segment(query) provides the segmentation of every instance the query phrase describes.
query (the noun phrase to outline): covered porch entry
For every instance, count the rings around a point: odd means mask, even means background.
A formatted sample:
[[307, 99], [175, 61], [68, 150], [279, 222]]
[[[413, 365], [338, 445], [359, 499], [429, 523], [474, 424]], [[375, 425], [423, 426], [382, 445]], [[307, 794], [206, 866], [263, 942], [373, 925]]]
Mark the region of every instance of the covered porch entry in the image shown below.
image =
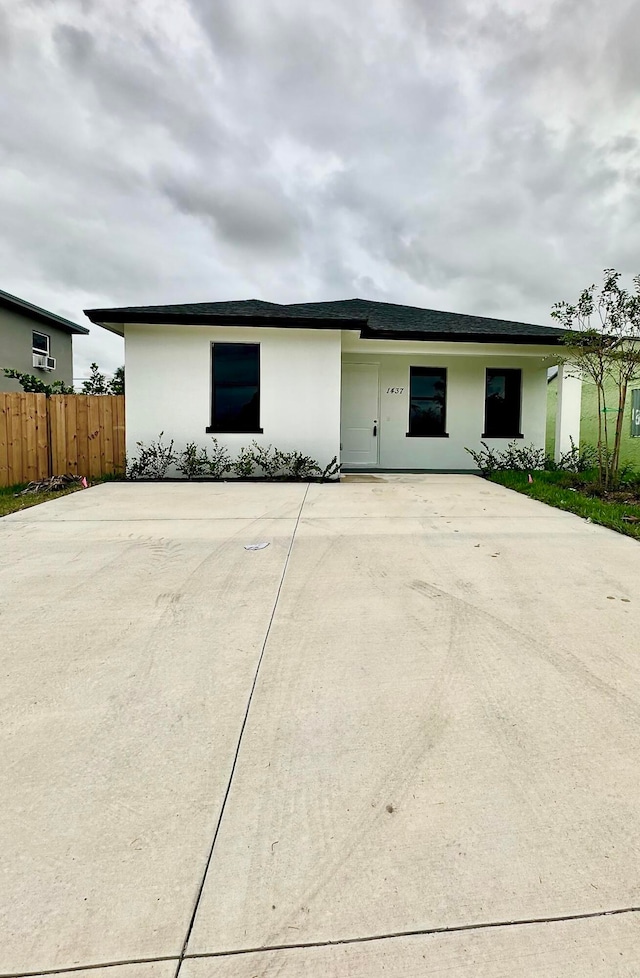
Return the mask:
[[[438, 471], [475, 471], [475, 464], [467, 449], [480, 450], [482, 441], [499, 451], [513, 440], [545, 449], [547, 398], [547, 373], [551, 360], [549, 348], [480, 344], [390, 344], [401, 348], [387, 352], [342, 352], [340, 456], [343, 470]], [[556, 441], [556, 456], [570, 449], [571, 439], [579, 444], [581, 382], [560, 365]]]

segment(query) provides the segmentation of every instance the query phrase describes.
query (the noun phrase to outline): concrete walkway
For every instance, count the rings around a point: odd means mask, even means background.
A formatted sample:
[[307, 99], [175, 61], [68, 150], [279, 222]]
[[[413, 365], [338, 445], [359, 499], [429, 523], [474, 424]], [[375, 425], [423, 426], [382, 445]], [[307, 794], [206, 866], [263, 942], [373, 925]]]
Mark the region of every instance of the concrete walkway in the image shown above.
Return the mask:
[[639, 543], [470, 476], [414, 476], [348, 480], [340, 485], [106, 484], [0, 520], [0, 798], [0, 976], [73, 969], [89, 978], [193, 978], [384, 976], [607, 978], [640, 975], [640, 596]]

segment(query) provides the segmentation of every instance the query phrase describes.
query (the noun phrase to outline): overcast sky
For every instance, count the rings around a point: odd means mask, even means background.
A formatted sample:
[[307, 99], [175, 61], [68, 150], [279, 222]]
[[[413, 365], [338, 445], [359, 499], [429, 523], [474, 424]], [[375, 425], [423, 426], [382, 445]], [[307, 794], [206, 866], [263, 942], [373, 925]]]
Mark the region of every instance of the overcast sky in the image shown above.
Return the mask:
[[[0, 287], [85, 325], [83, 307], [250, 298], [281, 302], [363, 297], [547, 324], [553, 301], [572, 298], [611, 265], [628, 275], [640, 271], [640, 5], [622, 0], [326, 0], [313, 4], [298, 0], [2, 0], [0, 7]], [[75, 339], [77, 376], [95, 359], [110, 372], [123, 360], [122, 341], [92, 325], [90, 337]]]

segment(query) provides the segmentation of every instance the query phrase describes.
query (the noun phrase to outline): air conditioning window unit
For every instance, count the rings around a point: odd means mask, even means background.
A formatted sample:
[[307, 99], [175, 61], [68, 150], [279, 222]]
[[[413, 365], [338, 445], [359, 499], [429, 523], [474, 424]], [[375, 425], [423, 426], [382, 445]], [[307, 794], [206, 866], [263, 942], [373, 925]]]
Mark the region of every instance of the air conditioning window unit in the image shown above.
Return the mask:
[[33, 366], [39, 368], [43, 369], [47, 369], [47, 361], [49, 358], [44, 354], [39, 354], [33, 353]]
[[46, 368], [50, 370], [56, 370], [56, 358], [48, 356], [44, 359], [46, 359]]

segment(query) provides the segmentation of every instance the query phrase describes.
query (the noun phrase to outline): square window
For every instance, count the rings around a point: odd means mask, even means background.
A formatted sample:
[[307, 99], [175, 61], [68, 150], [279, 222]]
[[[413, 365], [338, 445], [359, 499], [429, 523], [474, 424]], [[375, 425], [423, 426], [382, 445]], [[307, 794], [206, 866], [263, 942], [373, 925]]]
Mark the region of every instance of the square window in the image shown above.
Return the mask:
[[420, 437], [446, 437], [446, 399], [447, 375], [446, 368], [436, 368], [411, 366], [410, 374], [409, 436]]
[[32, 333], [32, 352], [35, 354], [44, 355], [48, 356], [50, 349], [50, 337], [46, 334], [34, 331]]
[[260, 432], [260, 344], [214, 343], [212, 347], [212, 413], [210, 430], [216, 432], [242, 432], [247, 433]]
[[521, 437], [521, 387], [522, 371], [518, 369], [508, 369], [488, 368], [486, 372], [485, 407], [485, 421], [483, 437]]

